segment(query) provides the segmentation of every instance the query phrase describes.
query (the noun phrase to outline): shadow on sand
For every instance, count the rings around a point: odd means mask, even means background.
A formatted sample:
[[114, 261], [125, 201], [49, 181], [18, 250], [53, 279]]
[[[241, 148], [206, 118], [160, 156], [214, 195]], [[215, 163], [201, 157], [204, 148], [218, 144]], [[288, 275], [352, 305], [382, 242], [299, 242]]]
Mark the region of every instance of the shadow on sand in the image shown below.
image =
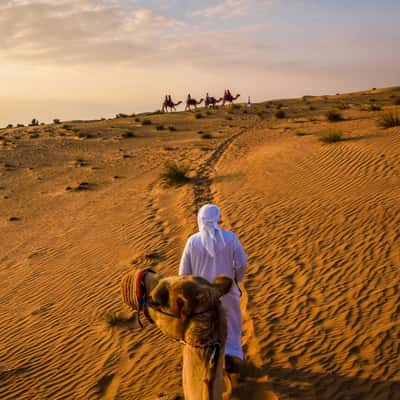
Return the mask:
[[282, 368], [271, 366], [262, 368], [258, 368], [247, 361], [242, 369], [231, 399], [260, 400], [286, 399], [311, 400], [400, 400], [400, 381], [386, 381], [364, 378], [343, 376], [337, 373], [315, 373], [300, 369]]

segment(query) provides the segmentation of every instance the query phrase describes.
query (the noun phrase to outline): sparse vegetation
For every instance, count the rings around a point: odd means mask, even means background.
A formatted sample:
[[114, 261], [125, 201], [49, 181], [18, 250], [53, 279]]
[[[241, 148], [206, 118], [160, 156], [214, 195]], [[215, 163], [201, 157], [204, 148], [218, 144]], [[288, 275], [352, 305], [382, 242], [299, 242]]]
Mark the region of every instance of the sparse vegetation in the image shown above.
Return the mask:
[[202, 113], [198, 112], [196, 113], [195, 114], [195, 118], [197, 119], [201, 119], [203, 117]]
[[144, 119], [142, 122], [143, 127], [144, 126], [153, 124], [151, 123], [153, 122], [149, 119]]
[[53, 119], [53, 123], [56, 124], [60, 124], [61, 123], [60, 119]]
[[297, 135], [295, 136], [305, 136], [309, 134], [303, 131], [298, 131], [294, 133]]
[[209, 133], [203, 133], [201, 136], [202, 139], [211, 139], [214, 137]]
[[309, 106], [309, 110], [312, 111], [316, 110], [316, 107], [314, 106]]
[[398, 126], [400, 126], [400, 116], [396, 113], [390, 112], [381, 116], [381, 117], [378, 122], [380, 126], [384, 128], [388, 128]]
[[140, 122], [140, 118], [137, 117], [133, 120], [136, 122]]
[[380, 105], [376, 104], [371, 104], [369, 108], [370, 111], [382, 111], [382, 107]]
[[171, 131], [172, 132], [177, 130], [174, 126], [170, 126], [168, 127], [169, 131]]
[[120, 113], [116, 114], [116, 116], [117, 120], [119, 118], [126, 118], [130, 117], [126, 114], [122, 113]]
[[319, 136], [319, 141], [323, 142], [324, 143], [335, 143], [343, 140], [343, 134], [341, 130], [337, 129], [329, 129], [329, 130], [322, 132]]
[[341, 113], [337, 111], [331, 110], [326, 113], [326, 117], [328, 121], [333, 122], [338, 122], [343, 120], [342, 114]]
[[276, 110], [275, 116], [276, 118], [281, 119], [285, 118], [286, 116], [286, 115], [285, 111], [284, 111], [280, 109], [277, 112]]
[[32, 139], [39, 138], [39, 133], [35, 132], [34, 132], [30, 134], [30, 138]]
[[18, 123], [17, 126], [17, 128], [21, 128], [26, 126], [23, 124]]
[[232, 117], [230, 116], [226, 116], [225, 119], [228, 120], [232, 120]]
[[121, 137], [125, 139], [132, 138], [136, 137], [135, 133], [131, 131], [126, 131], [128, 132], [123, 132], [121, 135]]
[[164, 164], [164, 169], [160, 176], [160, 179], [163, 184], [168, 187], [177, 186], [183, 185], [189, 181], [189, 177], [187, 175], [189, 171], [189, 167], [183, 165], [179, 165], [175, 162], [168, 162]]
[[161, 124], [156, 126], [156, 130], [160, 131], [165, 129], [163, 125]]
[[13, 128], [13, 125], [12, 124], [8, 124], [6, 128], [9, 129]]

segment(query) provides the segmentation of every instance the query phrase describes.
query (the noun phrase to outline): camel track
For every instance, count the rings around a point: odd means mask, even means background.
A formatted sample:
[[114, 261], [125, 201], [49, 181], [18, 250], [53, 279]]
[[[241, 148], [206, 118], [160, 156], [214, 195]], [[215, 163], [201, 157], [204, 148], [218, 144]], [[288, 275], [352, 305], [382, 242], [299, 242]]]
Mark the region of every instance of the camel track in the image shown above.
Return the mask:
[[242, 130], [226, 139], [219, 145], [208, 159], [198, 168], [196, 176], [194, 180], [194, 212], [196, 213], [199, 208], [203, 205], [207, 203], [211, 202], [213, 197], [211, 191], [211, 174], [215, 165], [221, 158], [232, 143], [247, 131], [243, 128]]
[[[223, 156], [233, 142], [247, 132], [247, 129], [243, 129], [231, 136], [219, 145], [210, 157], [198, 168], [197, 175], [195, 179], [194, 190], [194, 214], [204, 204], [213, 202], [213, 195], [211, 189], [211, 184], [212, 180], [211, 175], [216, 164]], [[243, 332], [245, 341], [244, 345], [247, 350], [247, 356], [255, 366], [260, 367], [262, 364], [262, 360], [260, 356], [260, 350], [259, 341], [256, 336], [255, 333], [254, 323], [248, 310], [249, 297], [244, 285], [241, 285], [242, 295], [242, 300], [241, 304], [243, 319]], [[231, 224], [226, 216], [223, 221], [226, 226], [231, 227]]]

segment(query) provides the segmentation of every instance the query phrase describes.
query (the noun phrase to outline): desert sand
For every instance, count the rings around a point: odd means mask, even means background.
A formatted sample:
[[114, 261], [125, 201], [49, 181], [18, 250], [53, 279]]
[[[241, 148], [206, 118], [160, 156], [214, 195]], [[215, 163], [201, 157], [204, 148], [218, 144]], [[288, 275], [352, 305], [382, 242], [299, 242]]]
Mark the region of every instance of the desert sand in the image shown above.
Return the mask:
[[[400, 127], [384, 129], [376, 123], [382, 113], [400, 111], [395, 100], [400, 97], [400, 87], [331, 96], [269, 101], [248, 108], [244, 104], [200, 112], [143, 115], [99, 121], [73, 121], [43, 126], [0, 129], [0, 399], [69, 399], [172, 400], [181, 394], [181, 345], [165, 337], [147, 322], [142, 330], [135, 321], [129, 326], [113, 326], [107, 316], [124, 312], [119, 293], [120, 277], [130, 269], [149, 266], [167, 275], [177, 274], [180, 256], [187, 237], [196, 230], [196, 209], [206, 202], [214, 202], [222, 208], [222, 227], [236, 231], [250, 258], [243, 287], [244, 345], [247, 366], [233, 393], [236, 399], [344, 399], [400, 399]], [[178, 187], [164, 188], [159, 177], [167, 160], [190, 166], [190, 182]], [[317, 138], [326, 129], [340, 129], [345, 139], [336, 143], [323, 143]], [[337, 122], [328, 122], [325, 112], [338, 109], [343, 118]], [[275, 118], [278, 108], [285, 112], [285, 118]], [[382, 110], [371, 110], [370, 104], [381, 105]]]

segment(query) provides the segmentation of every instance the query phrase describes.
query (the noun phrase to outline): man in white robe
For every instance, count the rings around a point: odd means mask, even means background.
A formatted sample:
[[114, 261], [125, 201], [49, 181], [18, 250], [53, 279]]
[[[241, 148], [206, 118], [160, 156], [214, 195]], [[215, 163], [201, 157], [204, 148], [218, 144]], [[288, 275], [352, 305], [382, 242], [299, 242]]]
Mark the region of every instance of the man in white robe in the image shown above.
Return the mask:
[[217, 275], [223, 274], [232, 278], [235, 282], [229, 293], [222, 297], [222, 302], [227, 313], [228, 335], [225, 350], [225, 354], [243, 359], [243, 353], [241, 341], [242, 331], [242, 317], [240, 307], [240, 291], [237, 285], [243, 278], [247, 263], [247, 258], [243, 248], [237, 236], [232, 232], [220, 228], [218, 223], [220, 219], [220, 211], [218, 207], [212, 204], [202, 206], [198, 213], [198, 223], [199, 231], [188, 238], [180, 263], [179, 275], [195, 275], [200, 276], [212, 282]]

